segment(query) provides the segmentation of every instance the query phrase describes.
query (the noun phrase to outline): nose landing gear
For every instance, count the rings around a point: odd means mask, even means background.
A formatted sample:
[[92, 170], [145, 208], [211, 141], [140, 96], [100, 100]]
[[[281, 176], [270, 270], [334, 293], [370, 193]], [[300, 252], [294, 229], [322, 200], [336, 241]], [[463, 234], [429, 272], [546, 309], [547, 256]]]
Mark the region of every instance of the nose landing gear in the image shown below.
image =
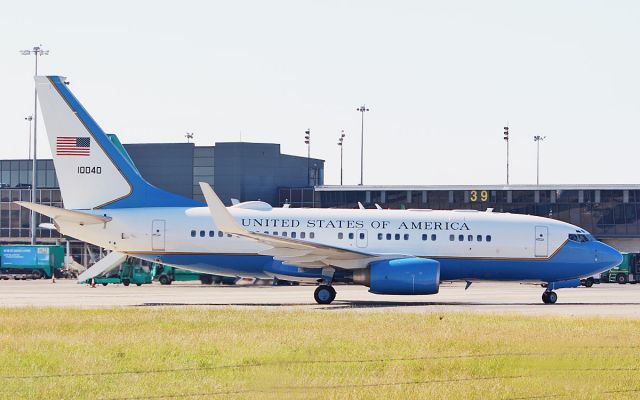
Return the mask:
[[557, 300], [557, 294], [553, 291], [544, 291], [542, 295], [542, 300], [544, 304], [555, 304]]

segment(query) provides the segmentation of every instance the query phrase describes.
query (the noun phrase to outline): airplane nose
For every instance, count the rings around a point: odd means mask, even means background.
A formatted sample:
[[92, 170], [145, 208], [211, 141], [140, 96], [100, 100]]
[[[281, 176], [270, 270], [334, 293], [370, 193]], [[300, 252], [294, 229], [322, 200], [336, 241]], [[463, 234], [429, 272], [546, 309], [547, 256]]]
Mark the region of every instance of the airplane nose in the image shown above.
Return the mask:
[[602, 265], [608, 269], [612, 268], [618, 265], [623, 262], [623, 257], [621, 253], [612, 247], [600, 242], [597, 251], [598, 263]]

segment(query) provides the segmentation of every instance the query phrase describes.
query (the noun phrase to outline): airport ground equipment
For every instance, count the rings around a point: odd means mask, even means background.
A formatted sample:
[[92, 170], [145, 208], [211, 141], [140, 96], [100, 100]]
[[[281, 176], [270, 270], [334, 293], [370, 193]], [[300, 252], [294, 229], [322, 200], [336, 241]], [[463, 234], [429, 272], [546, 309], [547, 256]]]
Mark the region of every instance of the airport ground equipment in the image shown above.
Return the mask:
[[603, 273], [603, 282], [615, 282], [620, 284], [631, 283], [636, 284], [640, 279], [640, 253], [625, 253], [622, 253], [623, 261], [617, 266]]
[[3, 279], [39, 279], [44, 278], [49, 279], [53, 276], [59, 278], [63, 276], [64, 264], [64, 247], [57, 245], [6, 245], [0, 247], [0, 277]]
[[580, 280], [581, 285], [587, 287], [591, 287], [595, 284], [600, 284], [602, 281], [602, 274], [594, 274], [594, 275], [584, 278]]
[[235, 284], [239, 277], [231, 277], [201, 273], [189, 270], [175, 268], [167, 265], [160, 265], [154, 264], [152, 271], [154, 279], [158, 280], [162, 285], [169, 285], [175, 281], [194, 281], [198, 280], [203, 284], [226, 284], [231, 285]]
[[119, 269], [112, 270], [102, 275], [83, 281], [82, 283], [90, 284], [93, 278], [95, 285], [99, 284], [106, 286], [109, 284], [122, 284], [125, 286], [132, 284], [139, 286], [152, 283], [152, 274], [150, 271], [140, 264], [135, 264], [126, 262], [121, 265]]

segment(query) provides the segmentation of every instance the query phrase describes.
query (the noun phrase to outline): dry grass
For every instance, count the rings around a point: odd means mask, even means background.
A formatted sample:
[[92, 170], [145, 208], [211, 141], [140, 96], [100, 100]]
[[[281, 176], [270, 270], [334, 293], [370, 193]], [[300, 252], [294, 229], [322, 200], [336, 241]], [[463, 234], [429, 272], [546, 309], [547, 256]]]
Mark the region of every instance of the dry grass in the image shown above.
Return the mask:
[[194, 308], [126, 308], [93, 310], [24, 308], [20, 309], [0, 309], [0, 398], [66, 399], [229, 398], [364, 398], [505, 399], [549, 397], [609, 399], [614, 398], [640, 398], [640, 384], [636, 378], [640, 367], [640, 321], [628, 320], [551, 318], [458, 314], [424, 315], [393, 312], [289, 311]]

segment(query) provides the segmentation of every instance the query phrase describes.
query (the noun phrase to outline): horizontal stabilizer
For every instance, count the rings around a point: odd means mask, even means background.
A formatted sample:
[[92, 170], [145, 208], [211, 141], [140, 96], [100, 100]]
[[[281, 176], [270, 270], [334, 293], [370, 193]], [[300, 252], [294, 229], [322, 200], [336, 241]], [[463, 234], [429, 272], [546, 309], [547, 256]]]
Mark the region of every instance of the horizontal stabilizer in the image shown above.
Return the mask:
[[125, 254], [113, 251], [99, 261], [91, 267], [78, 276], [78, 282], [84, 282], [114, 269], [122, 264], [126, 260], [127, 256]]
[[69, 222], [76, 223], [80, 225], [103, 224], [112, 221], [110, 217], [94, 215], [78, 211], [75, 211], [28, 202], [17, 201], [16, 204], [34, 211], [51, 218], [57, 222]]

